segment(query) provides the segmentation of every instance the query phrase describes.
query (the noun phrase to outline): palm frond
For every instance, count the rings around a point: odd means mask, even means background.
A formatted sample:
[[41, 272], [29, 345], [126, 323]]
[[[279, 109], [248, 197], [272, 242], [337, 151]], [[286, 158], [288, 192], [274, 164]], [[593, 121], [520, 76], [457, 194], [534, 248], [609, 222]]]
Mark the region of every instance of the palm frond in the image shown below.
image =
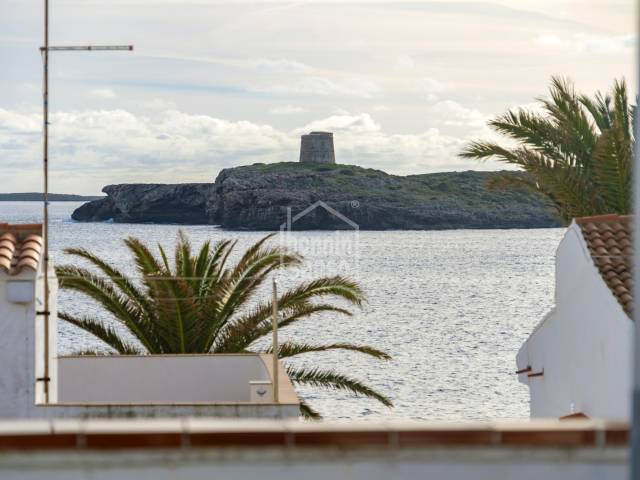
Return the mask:
[[309, 404], [302, 400], [300, 402], [300, 412], [302, 417], [307, 420], [318, 420], [322, 419], [322, 415], [311, 407]]
[[[272, 327], [270, 303], [258, 306], [256, 310], [228, 324], [218, 335], [213, 350], [219, 353], [228, 353], [241, 352], [247, 350], [251, 344], [260, 338], [271, 333]], [[350, 311], [330, 304], [316, 304], [302, 301], [284, 309], [280, 306], [278, 324], [279, 328], [284, 328], [303, 318], [307, 318], [316, 313], [332, 312], [349, 316], [352, 315]]]
[[68, 248], [63, 251], [67, 254], [79, 257], [88, 261], [104, 273], [130, 300], [134, 301], [145, 315], [150, 319], [153, 315], [153, 307], [150, 303], [147, 295], [131, 282], [124, 273], [103, 260], [94, 254], [83, 248]]
[[125, 244], [133, 254], [135, 262], [140, 272], [145, 276], [156, 276], [165, 269], [157, 260], [146, 245], [141, 241], [134, 237], [129, 237], [124, 240]]
[[392, 408], [393, 404], [389, 398], [358, 380], [351, 378], [339, 373], [332, 371], [321, 370], [317, 368], [307, 369], [288, 366], [287, 370], [289, 377], [294, 384], [307, 385], [329, 389], [347, 391], [356, 395], [360, 395], [377, 400], [384, 405]]
[[[568, 222], [574, 217], [611, 213], [627, 214], [631, 209], [631, 168], [634, 146], [633, 129], [636, 107], [628, 105], [628, 94], [624, 80], [616, 81], [610, 95], [597, 92], [594, 97], [577, 94], [572, 83], [563, 77], [552, 77], [548, 97], [538, 99], [545, 113], [535, 113], [522, 110], [512, 110], [490, 121], [489, 125], [498, 132], [517, 142], [515, 147], [504, 147], [495, 142], [473, 140], [460, 153], [461, 157], [482, 160], [493, 159], [519, 167], [530, 176], [528, 183], [553, 202], [564, 221]], [[513, 183], [497, 179], [493, 186], [512, 187]]]
[[175, 264], [175, 275], [181, 277], [188, 279], [192, 279], [194, 276], [191, 252], [191, 245], [189, 240], [183, 231], [179, 229], [178, 236], [178, 240], [176, 243], [174, 258]]
[[[323, 345], [313, 345], [305, 343], [299, 343], [290, 341], [279, 345], [278, 358], [285, 358], [307, 353], [316, 352], [322, 352], [332, 350], [344, 350], [358, 352], [378, 359], [387, 360], [393, 358], [387, 353], [370, 346], [362, 345], [357, 345], [346, 343], [335, 343]], [[264, 353], [272, 354], [272, 348], [268, 348]]]
[[147, 321], [136, 303], [132, 301], [115, 288], [115, 286], [86, 269], [65, 265], [56, 267], [56, 273], [60, 279], [60, 287], [76, 291], [93, 299], [108, 311], [113, 314], [115, 318], [126, 326], [150, 352], [154, 350], [154, 343], [152, 339], [156, 337], [156, 333], [153, 324]]
[[57, 317], [91, 334], [119, 353], [122, 354], [140, 354], [141, 352], [138, 348], [122, 340], [113, 328], [104, 325], [97, 320], [89, 317], [77, 317], [65, 312], [59, 312]]

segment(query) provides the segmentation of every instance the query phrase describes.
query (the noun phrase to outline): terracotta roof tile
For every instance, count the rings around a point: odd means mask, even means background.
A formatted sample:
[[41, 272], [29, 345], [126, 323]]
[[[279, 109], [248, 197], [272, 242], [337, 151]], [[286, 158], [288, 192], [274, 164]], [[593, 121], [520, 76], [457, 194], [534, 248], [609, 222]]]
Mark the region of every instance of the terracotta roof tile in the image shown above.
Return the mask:
[[598, 269], [602, 277], [627, 314], [631, 316], [633, 285], [631, 271], [632, 265], [632, 218], [629, 214], [625, 216], [613, 215], [578, 218], [574, 220], [580, 227], [594, 263]]
[[43, 246], [42, 231], [42, 224], [16, 224], [0, 223], [0, 272], [10, 275], [16, 275], [26, 268], [36, 271], [40, 260]]

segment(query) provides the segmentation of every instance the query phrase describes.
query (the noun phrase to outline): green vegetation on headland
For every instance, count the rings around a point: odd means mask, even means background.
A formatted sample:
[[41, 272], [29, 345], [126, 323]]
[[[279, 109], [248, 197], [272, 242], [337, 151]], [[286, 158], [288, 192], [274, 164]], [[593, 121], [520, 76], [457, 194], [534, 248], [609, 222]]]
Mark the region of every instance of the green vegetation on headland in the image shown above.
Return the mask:
[[[487, 183], [498, 176], [526, 180], [527, 174], [515, 172], [456, 172], [403, 176], [390, 175], [382, 171], [350, 165], [330, 165], [287, 162], [274, 164], [257, 164], [221, 170], [214, 184], [178, 184], [174, 185], [140, 184], [109, 185], [103, 189], [108, 197], [83, 205], [72, 214], [77, 221], [103, 221], [111, 219], [117, 222], [194, 223], [216, 224], [229, 229], [276, 230], [286, 221], [289, 210], [294, 217], [319, 201], [355, 223], [363, 230], [481, 228], [530, 228], [559, 226], [560, 222], [551, 203], [540, 194], [520, 185], [498, 190], [488, 189]], [[323, 207], [314, 209], [295, 221], [294, 229], [344, 229], [353, 227]]]
[[528, 173], [527, 177], [495, 178], [493, 186], [521, 184], [539, 192], [555, 205], [561, 217], [568, 223], [572, 218], [612, 213], [621, 214], [631, 213], [633, 152], [635, 147], [634, 128], [637, 107], [629, 104], [625, 80], [615, 82], [610, 92], [605, 94], [599, 92], [593, 97], [577, 94], [572, 83], [557, 77], [552, 79], [549, 98], [539, 99], [540, 112], [523, 109], [511, 110], [489, 122], [489, 127], [517, 142], [517, 147], [504, 147], [491, 141], [473, 141], [460, 155], [465, 158], [494, 159], [519, 167]]
[[[297, 163], [279, 163], [275, 164], [259, 164], [225, 170], [219, 174], [214, 187], [211, 213], [218, 223], [228, 228], [252, 228], [265, 229], [276, 228], [286, 219], [286, 207], [291, 207], [294, 216], [316, 202], [323, 201], [357, 224], [362, 229], [382, 230], [389, 229], [508, 228], [557, 226], [558, 222], [549, 204], [538, 194], [522, 187], [493, 191], [487, 188], [487, 182], [498, 174], [494, 172], [455, 172], [402, 176], [391, 175], [382, 171], [350, 165], [312, 165]], [[350, 228], [343, 221], [322, 208], [316, 208], [296, 221], [293, 227], [299, 229], [331, 229]], [[521, 177], [523, 173], [503, 172], [508, 177]]]
[[[0, 193], [0, 201], [43, 201], [43, 194], [36, 192], [23, 192], [19, 193]], [[103, 198], [102, 196], [88, 196], [69, 194], [63, 194], [49, 193], [49, 201], [72, 202], [97, 200]]]

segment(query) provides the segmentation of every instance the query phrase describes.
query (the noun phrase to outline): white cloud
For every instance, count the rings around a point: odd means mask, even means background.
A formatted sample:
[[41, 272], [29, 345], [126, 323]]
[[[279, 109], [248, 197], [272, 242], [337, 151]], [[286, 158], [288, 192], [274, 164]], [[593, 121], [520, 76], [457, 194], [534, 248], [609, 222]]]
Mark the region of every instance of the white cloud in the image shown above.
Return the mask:
[[488, 117], [477, 109], [470, 109], [454, 101], [446, 100], [437, 103], [430, 108], [430, 114], [435, 115], [442, 125], [457, 127], [476, 127], [480, 128], [484, 127], [488, 119]]
[[495, 168], [495, 164], [489, 163], [481, 165], [476, 162], [457, 158], [467, 139], [445, 135], [437, 128], [431, 128], [417, 134], [391, 134], [384, 132], [383, 127], [368, 114], [357, 114], [355, 115], [336, 115], [312, 122], [292, 132], [296, 135], [314, 130], [328, 130], [334, 132], [337, 160], [341, 163], [351, 163], [367, 167], [373, 167], [397, 174], [410, 174], [459, 169], [472, 169]]
[[259, 59], [251, 59], [247, 62], [249, 66], [257, 69], [281, 73], [305, 73], [313, 70], [310, 66], [297, 61], [284, 58], [278, 58], [274, 59], [270, 58], [263, 58]]
[[95, 96], [100, 98], [107, 99], [113, 99], [117, 97], [116, 93], [111, 89], [109, 88], [98, 88], [97, 89], [93, 89], [90, 93]]
[[416, 62], [411, 56], [407, 55], [399, 55], [396, 59], [393, 69], [395, 72], [402, 73], [406, 73], [410, 72], [414, 70], [416, 66]]
[[306, 110], [301, 107], [292, 105], [288, 104], [290, 105], [285, 105], [272, 108], [269, 112], [275, 115], [289, 115], [303, 112]]
[[587, 34], [580, 33], [575, 35], [576, 50], [580, 53], [589, 54], [617, 54], [629, 52], [637, 45], [637, 35], [628, 35], [614, 36]]
[[509, 108], [513, 110], [520, 110], [539, 115], [548, 115], [548, 113], [540, 101], [534, 101], [536, 102], [531, 102], [523, 104], [512, 104]]
[[285, 81], [280, 84], [263, 86], [257, 85], [249, 88], [256, 92], [283, 94], [310, 95], [333, 96], [342, 96], [364, 98], [371, 98], [381, 93], [381, 88], [374, 82], [368, 79], [358, 78], [337, 79], [335, 80], [323, 77], [311, 76]]
[[563, 38], [555, 34], [541, 34], [533, 40], [535, 44], [545, 48], [567, 51], [573, 51], [582, 54], [613, 55], [630, 52], [635, 46], [637, 42], [637, 35], [607, 35], [580, 33], [576, 33], [571, 36]]
[[[220, 168], [258, 162], [296, 161], [298, 155], [299, 135], [314, 130], [334, 131], [338, 161], [379, 168], [395, 173], [403, 174], [466, 168], [492, 168], [456, 158], [466, 139], [447, 135], [436, 128], [413, 134], [393, 134], [385, 132], [380, 123], [367, 113], [336, 115], [310, 122], [301, 128], [285, 131], [247, 121], [230, 121], [205, 115], [193, 115], [175, 111], [165, 111], [154, 117], [138, 116], [124, 110], [88, 110], [53, 113], [52, 118], [52, 173], [70, 181], [93, 176], [95, 184], [83, 183], [83, 188], [96, 192], [106, 183], [152, 181], [172, 182], [195, 181], [210, 181]], [[40, 114], [15, 112], [0, 109], [0, 155], [5, 163], [8, 174], [32, 176], [39, 171], [40, 151]], [[448, 113], [459, 112], [452, 117], [464, 125], [475, 125], [473, 110], [441, 101], [441, 107]]]
[[566, 43], [558, 35], [552, 34], [542, 34], [534, 39], [534, 43], [546, 47], [555, 47], [564, 45]]
[[368, 133], [381, 131], [380, 125], [375, 122], [372, 117], [368, 114], [351, 115], [347, 114], [342, 114], [338, 115], [333, 115], [325, 119], [314, 121], [293, 132], [297, 134], [302, 134], [311, 131], [331, 131], [335, 132], [348, 131], [352, 133]]
[[427, 101], [432, 102], [439, 100], [439, 95], [444, 92], [450, 88], [450, 86], [436, 79], [428, 77], [424, 77], [418, 81], [417, 86], [418, 93], [422, 95]]
[[159, 98], [155, 98], [150, 101], [143, 103], [143, 107], [150, 109], [157, 110], [171, 110], [176, 108], [176, 104], [174, 102]]
[[[248, 158], [270, 161], [281, 159], [280, 155], [295, 148], [294, 142], [288, 135], [268, 126], [245, 121], [232, 122], [203, 115], [191, 115], [175, 111], [166, 111], [153, 118], [138, 116], [124, 110], [88, 110], [84, 111], [60, 112], [52, 114], [51, 144], [53, 164], [57, 170], [90, 171], [100, 170], [104, 171], [128, 169], [138, 178], [145, 168], [149, 170], [169, 168], [178, 164], [188, 164], [192, 169], [207, 173], [236, 161], [240, 163]], [[32, 156], [31, 147], [40, 145], [40, 114], [22, 114], [0, 109], [0, 154], [3, 158], [27, 164], [40, 161], [38, 156]], [[168, 175], [165, 181], [181, 181]], [[21, 141], [18, 149], [14, 144], [16, 139]], [[120, 181], [131, 181], [127, 177]]]
[[42, 118], [40, 113], [22, 113], [0, 108], [0, 134], [4, 136], [37, 134], [41, 132], [42, 122]]

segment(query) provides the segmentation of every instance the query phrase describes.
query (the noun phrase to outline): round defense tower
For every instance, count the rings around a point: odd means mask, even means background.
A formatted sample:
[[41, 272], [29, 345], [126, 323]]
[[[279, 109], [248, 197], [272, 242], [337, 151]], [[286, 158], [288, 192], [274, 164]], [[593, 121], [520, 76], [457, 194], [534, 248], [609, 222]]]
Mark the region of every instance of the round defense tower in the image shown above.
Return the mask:
[[336, 164], [333, 138], [333, 134], [329, 132], [310, 132], [310, 133], [301, 137], [300, 160], [301, 163], [309, 163]]

